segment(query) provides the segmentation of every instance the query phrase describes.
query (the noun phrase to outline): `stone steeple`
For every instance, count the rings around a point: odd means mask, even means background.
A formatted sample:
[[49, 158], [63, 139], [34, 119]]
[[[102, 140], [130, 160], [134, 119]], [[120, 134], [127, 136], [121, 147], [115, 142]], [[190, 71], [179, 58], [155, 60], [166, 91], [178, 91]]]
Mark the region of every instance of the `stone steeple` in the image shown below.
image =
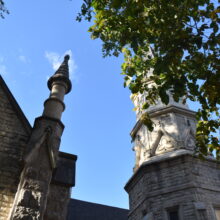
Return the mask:
[[169, 99], [170, 101], [168, 105], [163, 104], [159, 99], [156, 105], [150, 107], [147, 111], [152, 120], [154, 124], [154, 128], [153, 132], [150, 132], [140, 119], [145, 112], [140, 111], [138, 107], [142, 105], [145, 100], [145, 94], [141, 94], [131, 98], [136, 108], [137, 122], [134, 127], [131, 133], [134, 145], [134, 149], [136, 156], [135, 170], [144, 162], [155, 156], [167, 153], [171, 151], [175, 151], [180, 149], [184, 149], [188, 150], [193, 151], [195, 147], [195, 138], [194, 138], [196, 127], [196, 123], [195, 112], [191, 111], [186, 104], [182, 104], [182, 98], [179, 102], [175, 102], [169, 94]]
[[11, 220], [15, 219], [17, 220], [34, 219], [38, 220], [47, 219], [44, 215], [47, 204], [47, 199], [50, 189], [50, 184], [53, 172], [57, 165], [57, 162], [61, 138], [64, 127], [61, 121], [62, 112], [64, 111], [65, 107], [64, 102], [63, 102], [65, 94], [69, 93], [71, 89], [71, 83], [69, 77], [68, 63], [69, 55], [66, 55], [62, 64], [52, 77], [48, 81], [48, 86], [51, 92], [48, 99], [44, 102], [44, 110], [42, 116], [35, 119], [35, 121], [29, 141], [27, 145], [24, 163], [24, 167], [21, 176], [19, 185], [9, 219]]
[[65, 106], [63, 102], [64, 98], [64, 95], [70, 92], [72, 87], [71, 82], [69, 78], [69, 70], [68, 65], [69, 55], [66, 55], [63, 62], [53, 76], [50, 77], [48, 81], [48, 87], [51, 91], [50, 96], [45, 102], [44, 105], [44, 109], [43, 116], [52, 117], [52, 118], [61, 119], [61, 115], [65, 108]]

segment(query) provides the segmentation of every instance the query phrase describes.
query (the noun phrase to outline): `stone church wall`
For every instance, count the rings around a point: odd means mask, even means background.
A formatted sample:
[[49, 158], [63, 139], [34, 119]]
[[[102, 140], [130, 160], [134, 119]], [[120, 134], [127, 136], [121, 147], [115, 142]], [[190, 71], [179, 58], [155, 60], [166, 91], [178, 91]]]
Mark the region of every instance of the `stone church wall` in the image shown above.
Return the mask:
[[[25, 128], [19, 117], [14, 106], [12, 105], [11, 101], [15, 102], [11, 96], [10, 98], [10, 94], [7, 94], [7, 88], [4, 88], [4, 85], [0, 85], [0, 220], [6, 220], [9, 212], [12, 205], [19, 181], [20, 174], [22, 169], [22, 160], [24, 152], [25, 147], [29, 136], [29, 132], [27, 128]], [[14, 104], [17, 105], [17, 103]]]

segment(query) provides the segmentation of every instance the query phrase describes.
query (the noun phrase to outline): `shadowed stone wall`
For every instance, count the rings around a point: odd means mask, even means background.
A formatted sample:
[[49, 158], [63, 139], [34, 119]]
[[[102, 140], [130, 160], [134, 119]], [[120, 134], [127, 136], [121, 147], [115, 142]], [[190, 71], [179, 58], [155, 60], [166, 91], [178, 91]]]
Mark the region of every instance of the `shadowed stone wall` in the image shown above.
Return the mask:
[[57, 167], [54, 171], [53, 174], [52, 180], [50, 186], [48, 198], [47, 203], [46, 211], [44, 216], [44, 220], [66, 220], [67, 216], [68, 206], [68, 204], [70, 200], [71, 192], [71, 188], [76, 185], [75, 184], [75, 165], [77, 158], [77, 156], [70, 154], [62, 152], [59, 152], [59, 157]]
[[28, 121], [26, 125], [22, 122], [26, 119], [24, 119], [19, 107], [3, 81], [0, 76], [0, 220], [6, 220], [13, 203], [14, 198], [17, 188], [19, 181], [21, 171], [23, 167], [22, 162], [23, 155], [25, 147], [29, 137], [30, 129]]
[[69, 199], [70, 201], [71, 188], [64, 186], [56, 184], [51, 184], [50, 187], [50, 192], [48, 198], [47, 204], [47, 208], [46, 212], [44, 216], [44, 220], [66, 220], [67, 210]]

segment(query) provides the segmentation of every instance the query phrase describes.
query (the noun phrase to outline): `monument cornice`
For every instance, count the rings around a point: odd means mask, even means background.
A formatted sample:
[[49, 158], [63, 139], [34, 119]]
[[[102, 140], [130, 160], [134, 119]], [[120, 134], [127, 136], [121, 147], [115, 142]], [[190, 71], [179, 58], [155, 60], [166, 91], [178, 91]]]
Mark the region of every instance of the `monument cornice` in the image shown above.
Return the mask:
[[[151, 119], [152, 119], [161, 115], [167, 114], [170, 113], [177, 113], [190, 117], [195, 118], [196, 112], [188, 109], [179, 107], [172, 105], [167, 105], [169, 106], [153, 109], [144, 113], [142, 114], [144, 114], [148, 113]], [[143, 124], [142, 120], [140, 118], [136, 123], [134, 127], [130, 133], [132, 140], [134, 139], [136, 134], [139, 129]]]

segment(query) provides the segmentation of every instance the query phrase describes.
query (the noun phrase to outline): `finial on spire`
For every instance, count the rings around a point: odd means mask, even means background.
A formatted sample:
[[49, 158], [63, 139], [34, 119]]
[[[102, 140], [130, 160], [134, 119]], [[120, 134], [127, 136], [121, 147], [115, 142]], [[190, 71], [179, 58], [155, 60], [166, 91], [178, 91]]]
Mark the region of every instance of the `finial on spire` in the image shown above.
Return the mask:
[[64, 60], [60, 66], [54, 74], [54, 75], [49, 78], [48, 83], [48, 87], [51, 91], [53, 82], [58, 81], [62, 81], [67, 84], [67, 89], [66, 93], [69, 93], [71, 89], [72, 85], [71, 86], [71, 82], [69, 78], [69, 71], [68, 62], [70, 58], [70, 55], [68, 54], [64, 56]]
[[68, 54], [67, 53], [64, 57], [64, 60], [67, 61], [70, 59], [70, 55]]

